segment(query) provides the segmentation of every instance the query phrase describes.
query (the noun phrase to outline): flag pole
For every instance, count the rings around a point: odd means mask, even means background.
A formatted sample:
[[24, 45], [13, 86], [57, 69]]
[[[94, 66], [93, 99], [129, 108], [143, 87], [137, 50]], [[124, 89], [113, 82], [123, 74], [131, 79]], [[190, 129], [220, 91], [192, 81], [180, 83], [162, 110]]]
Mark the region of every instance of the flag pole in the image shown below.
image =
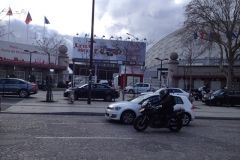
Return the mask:
[[28, 23], [27, 25], [27, 44], [28, 42], [28, 34], [29, 30]]
[[43, 41], [45, 38], [45, 22], [44, 22], [43, 35]]
[[9, 40], [10, 36], [9, 38], [10, 34], [10, 15], [9, 15], [8, 28], [8, 42]]

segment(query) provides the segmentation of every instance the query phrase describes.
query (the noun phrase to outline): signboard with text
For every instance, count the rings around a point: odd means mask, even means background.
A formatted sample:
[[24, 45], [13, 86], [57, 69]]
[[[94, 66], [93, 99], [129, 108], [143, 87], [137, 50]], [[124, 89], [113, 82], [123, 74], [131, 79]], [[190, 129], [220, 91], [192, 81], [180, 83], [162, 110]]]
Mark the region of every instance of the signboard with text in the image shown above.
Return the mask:
[[[144, 65], [145, 60], [146, 44], [143, 42], [126, 41], [118, 40], [95, 39], [94, 39], [93, 56], [93, 60], [96, 61], [105, 61], [111, 63], [127, 64], [136, 65]], [[73, 49], [72, 58], [80, 61], [84, 61], [89, 60], [90, 50], [90, 38], [74, 37], [73, 40]]]
[[[49, 64], [48, 59], [48, 55], [42, 51], [39, 50], [36, 46], [25, 44], [16, 43], [12, 42], [4, 41], [0, 41], [0, 62], [2, 61], [6, 61], [13, 62], [16, 64], [19, 63], [29, 63], [30, 61], [30, 52], [37, 51], [36, 53], [31, 53], [31, 63], [34, 64]], [[50, 58], [50, 62], [51, 64], [58, 65], [58, 55], [56, 54], [51, 54]], [[24, 51], [24, 50], [28, 50], [29, 52]]]

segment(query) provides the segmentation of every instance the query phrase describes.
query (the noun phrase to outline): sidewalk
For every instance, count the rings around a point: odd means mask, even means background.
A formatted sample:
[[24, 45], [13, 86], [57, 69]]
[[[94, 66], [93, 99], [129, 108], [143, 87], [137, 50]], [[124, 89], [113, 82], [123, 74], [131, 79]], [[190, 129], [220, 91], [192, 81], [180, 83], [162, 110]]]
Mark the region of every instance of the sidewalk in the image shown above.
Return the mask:
[[[54, 102], [45, 102], [46, 92], [40, 91], [39, 93], [23, 100], [8, 108], [1, 113], [24, 114], [50, 114], [73, 115], [104, 115], [105, 109], [109, 104], [114, 102], [105, 102], [101, 100], [91, 100], [91, 104], [87, 104], [86, 100], [82, 101], [78, 100], [71, 104], [69, 103], [68, 99], [63, 97], [63, 91], [54, 91], [53, 94]], [[199, 101], [195, 101], [194, 103], [196, 119], [227, 119], [240, 120], [240, 107], [223, 107], [207, 106], [203, 104], [203, 103]], [[121, 97], [115, 101], [121, 101], [122, 99]]]

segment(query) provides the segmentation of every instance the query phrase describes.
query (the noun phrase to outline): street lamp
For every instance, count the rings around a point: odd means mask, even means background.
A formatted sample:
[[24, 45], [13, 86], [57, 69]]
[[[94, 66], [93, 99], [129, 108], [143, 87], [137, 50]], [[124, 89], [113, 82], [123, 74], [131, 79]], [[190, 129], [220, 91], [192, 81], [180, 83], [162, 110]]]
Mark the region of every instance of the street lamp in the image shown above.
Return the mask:
[[89, 71], [89, 75], [88, 90], [88, 98], [87, 103], [90, 104], [91, 104], [91, 97], [92, 87], [91, 89], [92, 81], [92, 74], [93, 58], [93, 51], [94, 35], [94, 14], [95, 4], [95, 0], [92, 0], [92, 14], [91, 29], [91, 38], [90, 51], [90, 55], [89, 60], [90, 58]]
[[162, 86], [162, 77], [161, 79], [162, 75], [162, 62], [166, 60], [170, 60], [167, 58], [162, 59], [157, 57], [155, 59], [160, 61], [160, 89]]
[[29, 61], [29, 80], [32, 80], [30, 79], [31, 77], [32, 72], [31, 74], [32, 68], [32, 53], [38, 53], [38, 51], [34, 51], [24, 50], [25, 52], [29, 53], [30, 58]]

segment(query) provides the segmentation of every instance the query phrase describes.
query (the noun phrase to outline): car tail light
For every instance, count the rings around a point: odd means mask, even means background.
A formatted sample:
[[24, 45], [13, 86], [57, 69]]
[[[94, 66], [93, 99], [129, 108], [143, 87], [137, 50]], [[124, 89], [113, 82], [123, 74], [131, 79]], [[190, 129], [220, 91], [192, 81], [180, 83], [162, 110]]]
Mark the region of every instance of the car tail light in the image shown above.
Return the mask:
[[37, 91], [38, 90], [38, 86], [36, 84], [32, 83], [32, 89], [33, 91]]

